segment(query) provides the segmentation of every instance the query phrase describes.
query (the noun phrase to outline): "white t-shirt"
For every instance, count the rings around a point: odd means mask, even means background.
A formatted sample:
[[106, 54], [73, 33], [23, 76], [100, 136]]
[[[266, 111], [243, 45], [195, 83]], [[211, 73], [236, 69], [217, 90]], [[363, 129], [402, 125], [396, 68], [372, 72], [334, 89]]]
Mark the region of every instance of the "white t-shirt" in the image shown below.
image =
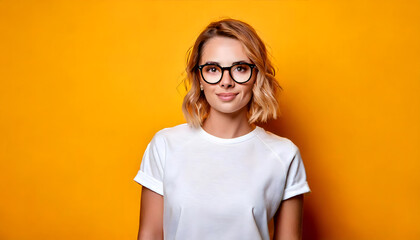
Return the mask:
[[182, 124], [171, 128], [166, 128], [156, 133], [146, 149], [141, 164], [140, 169], [134, 179], [138, 183], [164, 196], [164, 217], [163, 224], [165, 240], [208, 240], [248, 240], [271, 239], [274, 231], [273, 217], [280, 206], [281, 201], [303, 193], [311, 192], [306, 180], [305, 170], [298, 147], [290, 140], [266, 131], [262, 127], [257, 127], [248, 134], [236, 138], [226, 139], [217, 137], [208, 133], [201, 128], [193, 128], [186, 124]]

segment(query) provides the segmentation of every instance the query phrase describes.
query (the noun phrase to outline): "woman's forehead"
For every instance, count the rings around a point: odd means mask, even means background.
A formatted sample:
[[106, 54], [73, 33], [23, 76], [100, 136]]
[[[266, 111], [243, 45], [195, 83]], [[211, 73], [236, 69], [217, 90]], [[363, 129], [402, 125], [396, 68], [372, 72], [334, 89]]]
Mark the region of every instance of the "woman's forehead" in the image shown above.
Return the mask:
[[206, 42], [203, 47], [201, 58], [199, 64], [203, 64], [207, 62], [214, 62], [220, 65], [231, 65], [236, 62], [242, 61], [249, 62], [249, 59], [244, 48], [242, 43], [236, 39], [225, 37], [213, 37]]

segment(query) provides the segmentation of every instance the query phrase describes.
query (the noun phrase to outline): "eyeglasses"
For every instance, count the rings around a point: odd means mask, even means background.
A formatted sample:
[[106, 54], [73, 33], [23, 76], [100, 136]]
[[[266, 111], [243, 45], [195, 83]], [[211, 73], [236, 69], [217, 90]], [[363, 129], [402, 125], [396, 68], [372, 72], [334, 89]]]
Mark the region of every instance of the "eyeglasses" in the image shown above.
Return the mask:
[[236, 63], [229, 67], [222, 67], [218, 64], [212, 63], [207, 63], [203, 65], [199, 65], [198, 68], [200, 71], [202, 77], [205, 82], [211, 84], [216, 84], [220, 82], [223, 77], [224, 70], [228, 70], [231, 78], [236, 82], [240, 84], [248, 82], [251, 78], [253, 70], [257, 65], [241, 62], [240, 63]]

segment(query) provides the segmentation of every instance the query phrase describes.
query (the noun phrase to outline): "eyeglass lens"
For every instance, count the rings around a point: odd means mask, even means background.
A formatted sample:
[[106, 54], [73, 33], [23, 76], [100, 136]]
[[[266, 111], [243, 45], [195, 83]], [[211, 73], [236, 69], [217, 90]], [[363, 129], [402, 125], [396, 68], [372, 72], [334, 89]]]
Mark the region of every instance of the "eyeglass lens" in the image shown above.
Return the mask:
[[[249, 80], [251, 76], [252, 72], [252, 71], [251, 67], [245, 64], [237, 64], [239, 65], [234, 65], [230, 70], [231, 77], [237, 82], [241, 83]], [[215, 65], [207, 65], [202, 68], [203, 79], [204, 78], [207, 82], [211, 83], [215, 83], [219, 81], [221, 79], [222, 75], [222, 70], [219, 66]]]

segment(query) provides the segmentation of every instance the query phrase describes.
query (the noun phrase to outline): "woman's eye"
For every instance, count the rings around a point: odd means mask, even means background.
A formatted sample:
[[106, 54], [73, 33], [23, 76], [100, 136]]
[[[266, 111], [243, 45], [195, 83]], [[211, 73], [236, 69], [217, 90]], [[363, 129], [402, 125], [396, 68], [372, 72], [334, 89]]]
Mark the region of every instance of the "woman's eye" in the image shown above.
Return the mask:
[[238, 66], [234, 69], [239, 72], [243, 72], [247, 71], [247, 68], [243, 66]]
[[217, 67], [214, 67], [210, 66], [206, 68], [206, 72], [213, 73], [218, 72], [218, 71]]

